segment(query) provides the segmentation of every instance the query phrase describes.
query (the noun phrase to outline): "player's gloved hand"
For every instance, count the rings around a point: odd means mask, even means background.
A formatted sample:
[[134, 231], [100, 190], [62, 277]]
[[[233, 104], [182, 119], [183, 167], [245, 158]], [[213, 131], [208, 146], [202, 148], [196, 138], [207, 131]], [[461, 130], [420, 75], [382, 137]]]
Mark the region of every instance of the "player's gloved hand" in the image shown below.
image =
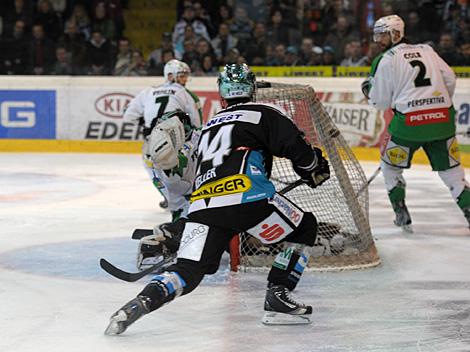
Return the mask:
[[186, 220], [186, 218], [181, 218], [174, 222], [159, 224], [153, 230], [153, 234], [140, 239], [138, 248], [137, 259], [137, 267], [141, 270], [148, 266], [155, 264], [160, 261], [159, 257], [167, 257], [176, 253], [179, 247]]
[[317, 158], [317, 162], [315, 166], [311, 170], [307, 170], [299, 166], [293, 165], [294, 170], [301, 178], [306, 184], [312, 188], [316, 188], [330, 178], [330, 170], [328, 161], [323, 157], [321, 149], [315, 147], [313, 148]]
[[361, 87], [362, 92], [367, 99], [369, 99], [369, 94], [371, 87], [371, 85], [370, 78], [369, 78], [362, 82]]

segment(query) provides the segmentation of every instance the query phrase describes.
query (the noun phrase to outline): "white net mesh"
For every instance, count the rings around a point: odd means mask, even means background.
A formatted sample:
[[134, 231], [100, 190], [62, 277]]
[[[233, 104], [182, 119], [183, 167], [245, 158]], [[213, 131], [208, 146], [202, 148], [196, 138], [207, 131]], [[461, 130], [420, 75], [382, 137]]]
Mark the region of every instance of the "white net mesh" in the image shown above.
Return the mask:
[[[285, 109], [288, 115], [305, 134], [310, 143], [321, 148], [327, 156], [330, 164], [331, 178], [315, 190], [303, 184], [287, 193], [287, 197], [299, 206], [305, 211], [311, 211], [317, 219], [319, 226], [316, 243], [308, 267], [312, 269], [325, 270], [338, 270], [358, 268], [378, 265], [380, 261], [371, 233], [368, 218], [368, 194], [365, 174], [350, 148], [316, 96], [314, 90], [309, 86], [285, 84], [272, 84], [269, 88], [257, 89], [257, 102], [276, 104]], [[240, 238], [240, 265], [243, 270], [270, 267], [276, 255], [282, 247], [282, 244], [266, 247], [255, 238], [242, 234]], [[271, 178], [278, 191], [299, 178], [292, 169], [291, 162], [286, 159], [274, 159]]]

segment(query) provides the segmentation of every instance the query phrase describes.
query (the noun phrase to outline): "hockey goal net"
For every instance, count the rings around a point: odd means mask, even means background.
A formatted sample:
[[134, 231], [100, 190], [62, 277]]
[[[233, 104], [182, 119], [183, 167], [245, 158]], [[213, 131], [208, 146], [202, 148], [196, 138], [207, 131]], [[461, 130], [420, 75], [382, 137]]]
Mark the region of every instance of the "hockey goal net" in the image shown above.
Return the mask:
[[[367, 181], [362, 168], [348, 145], [310, 86], [273, 83], [257, 90], [256, 102], [273, 103], [283, 108], [294, 122], [304, 133], [311, 144], [322, 148], [330, 163], [331, 178], [318, 188], [312, 189], [305, 185], [298, 186], [285, 195], [305, 211], [311, 211], [317, 219], [319, 225], [316, 243], [308, 265], [309, 269], [324, 270], [337, 270], [363, 268], [378, 265], [380, 261], [371, 233], [368, 217], [368, 198]], [[278, 252], [282, 249], [282, 244], [266, 247], [253, 237], [241, 233], [238, 244], [240, 268], [242, 270], [269, 268]], [[274, 160], [271, 178], [278, 191], [300, 178], [294, 173], [290, 160], [279, 158]]]

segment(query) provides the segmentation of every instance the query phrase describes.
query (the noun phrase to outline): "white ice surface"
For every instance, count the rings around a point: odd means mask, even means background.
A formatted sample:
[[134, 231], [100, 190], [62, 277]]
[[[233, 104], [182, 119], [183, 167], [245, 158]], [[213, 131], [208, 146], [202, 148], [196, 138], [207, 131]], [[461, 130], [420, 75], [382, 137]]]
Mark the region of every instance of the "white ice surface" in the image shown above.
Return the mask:
[[[466, 221], [445, 187], [428, 166], [417, 166], [405, 173], [408, 183], [408, 204], [414, 223], [415, 235], [405, 235], [392, 225], [393, 216], [380, 175], [370, 186], [370, 219], [383, 265], [369, 270], [334, 273], [305, 273], [295, 293], [296, 298], [314, 306], [314, 323], [308, 326], [268, 327], [261, 324], [265, 284], [265, 273], [230, 274], [225, 263], [218, 273], [204, 280], [198, 289], [138, 321], [122, 336], [110, 337], [103, 335], [110, 314], [140, 291], [146, 281], [127, 283], [116, 280], [100, 270], [98, 262], [102, 256], [133, 272], [136, 241], [129, 240], [133, 228], [146, 228], [169, 219], [169, 214], [158, 208], [159, 197], [148, 180], [138, 155], [66, 154], [38, 154], [4, 153], [0, 156], [0, 351], [72, 352], [77, 351], [121, 352], [162, 351], [359, 351], [470, 351], [470, 235]], [[367, 162], [364, 166], [367, 175], [372, 174], [377, 164]]]

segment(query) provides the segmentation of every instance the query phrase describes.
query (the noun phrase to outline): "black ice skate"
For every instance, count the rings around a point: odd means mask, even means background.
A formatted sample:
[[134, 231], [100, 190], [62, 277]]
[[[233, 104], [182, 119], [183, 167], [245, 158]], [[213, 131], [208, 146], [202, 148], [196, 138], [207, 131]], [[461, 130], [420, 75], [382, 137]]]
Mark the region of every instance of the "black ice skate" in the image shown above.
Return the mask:
[[406, 205], [404, 201], [401, 201], [394, 204], [393, 205], [393, 209], [397, 218], [393, 221], [395, 225], [401, 227], [404, 232], [409, 233], [413, 233], [412, 224], [411, 226], [412, 221]]
[[144, 315], [149, 313], [150, 298], [143, 296], [138, 296], [127, 303], [111, 316], [109, 324], [105, 331], [105, 335], [117, 335], [123, 333], [127, 328], [129, 326]]
[[262, 322], [267, 325], [282, 325], [303, 324], [307, 324], [311, 323], [312, 307], [295, 302], [290, 296], [289, 290], [284, 285], [273, 285], [267, 289], [264, 307], [265, 313]]

